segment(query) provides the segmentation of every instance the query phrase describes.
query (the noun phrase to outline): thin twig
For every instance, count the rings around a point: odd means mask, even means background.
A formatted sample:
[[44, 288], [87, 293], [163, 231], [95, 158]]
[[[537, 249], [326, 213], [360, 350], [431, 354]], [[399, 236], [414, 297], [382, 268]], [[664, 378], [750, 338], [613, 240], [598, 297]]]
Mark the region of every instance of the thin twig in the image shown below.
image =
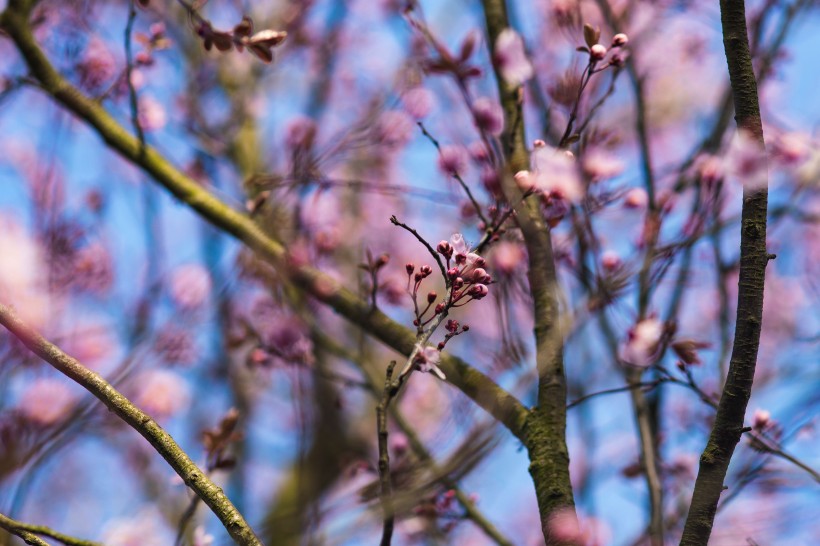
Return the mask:
[[423, 244], [438, 265], [442, 276], [446, 283], [448, 278], [446, 272], [445, 266], [441, 259], [440, 255], [436, 251], [416, 230], [399, 221], [395, 215], [392, 215], [390, 219], [391, 223], [404, 229], [414, 235], [417, 240]]
[[[467, 196], [475, 209], [478, 216], [485, 226], [489, 225], [489, 222], [485, 216], [480, 205], [468, 186], [461, 176], [456, 170], [450, 173], [459, 183], [464, 190]], [[421, 121], [416, 123], [421, 130], [423, 135], [435, 146], [441, 157], [442, 151], [439, 141], [429, 133]]]
[[379, 457], [378, 466], [381, 489], [381, 501], [383, 512], [383, 531], [380, 544], [384, 546], [390, 546], [394, 527], [395, 516], [392, 500], [392, 484], [390, 475], [387, 420], [386, 413], [395, 392], [392, 386], [392, 374], [397, 362], [393, 361], [387, 366], [385, 383], [382, 398], [376, 410]]
[[137, 94], [132, 79], [133, 64], [132, 49], [132, 31], [136, 18], [137, 12], [134, 0], [130, 0], [128, 20], [125, 31], [125, 45], [126, 67], [125, 78], [129, 93], [129, 99], [132, 124], [140, 144], [142, 150], [145, 146], [145, 137], [144, 132], [139, 120], [139, 107]]

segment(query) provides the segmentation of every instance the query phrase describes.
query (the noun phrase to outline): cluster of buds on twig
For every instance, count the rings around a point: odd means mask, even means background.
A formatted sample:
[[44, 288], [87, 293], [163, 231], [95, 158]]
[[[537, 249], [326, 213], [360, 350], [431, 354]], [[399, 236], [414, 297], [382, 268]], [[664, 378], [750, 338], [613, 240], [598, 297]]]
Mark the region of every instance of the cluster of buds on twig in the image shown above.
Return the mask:
[[253, 21], [246, 16], [230, 31], [221, 31], [214, 29], [210, 22], [206, 20], [200, 21], [197, 28], [198, 35], [202, 38], [205, 49], [209, 51], [213, 47], [222, 52], [229, 51], [234, 47], [241, 53], [246, 47], [254, 56], [269, 64], [273, 59], [272, 48], [282, 43], [288, 35], [285, 31], [276, 31], [268, 29], [253, 33]]
[[601, 34], [600, 28], [593, 27], [589, 24], [584, 24], [584, 38], [586, 45], [577, 47], [577, 51], [585, 52], [589, 55], [590, 65], [594, 65], [604, 60], [610, 52], [612, 54], [607, 64], [601, 67], [600, 70], [610, 66], [618, 67], [622, 66], [626, 59], [625, 54], [620, 50], [626, 46], [629, 40], [627, 35], [623, 33], [619, 33], [614, 36], [609, 48], [599, 42]]
[[460, 325], [459, 322], [453, 319], [451, 319], [446, 322], [445, 327], [448, 333], [445, 336], [444, 340], [438, 344], [437, 348], [439, 351], [443, 351], [448, 341], [454, 337], [469, 331], [469, 325]]
[[446, 282], [451, 291], [448, 307], [459, 307], [474, 299], [477, 300], [485, 298], [489, 292], [488, 285], [492, 283], [492, 276], [483, 268], [486, 264], [484, 258], [469, 250], [461, 234], [454, 234], [449, 241], [440, 241], [435, 250], [445, 258], [447, 275]]

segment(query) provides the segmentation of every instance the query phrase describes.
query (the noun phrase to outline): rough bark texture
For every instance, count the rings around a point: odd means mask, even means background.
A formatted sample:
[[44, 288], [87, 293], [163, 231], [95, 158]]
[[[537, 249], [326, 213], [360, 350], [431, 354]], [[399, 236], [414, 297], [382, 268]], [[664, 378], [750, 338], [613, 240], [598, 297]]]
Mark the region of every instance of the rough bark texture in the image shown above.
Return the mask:
[[[751, 394], [761, 330], [765, 271], [769, 257], [766, 251], [767, 188], [752, 191], [745, 189], [743, 195], [740, 266], [736, 327], [729, 370], [710, 437], [700, 460], [700, 465], [690, 508], [681, 541], [681, 545], [703, 545], [708, 543], [716, 511], [733, 451], [741, 438], [746, 408]], [[762, 147], [763, 137], [755, 75], [752, 64], [747, 33], [744, 0], [722, 0], [720, 4], [724, 43], [735, 109], [735, 118], [739, 129], [748, 131]]]
[[[559, 324], [559, 310], [557, 278], [550, 233], [541, 213], [537, 196], [524, 200], [518, 216], [528, 254], [528, 277], [534, 312], [537, 369], [539, 374], [538, 404], [528, 415], [525, 426], [525, 441], [530, 457], [530, 473], [534, 482], [545, 539], [548, 544], [552, 544], [548, 523], [550, 515], [560, 509], [575, 509], [569, 470], [569, 456], [566, 444], [566, 384], [563, 359], [563, 337]], [[502, 136], [507, 175], [529, 168], [529, 158], [525, 140], [522, 104], [522, 89], [505, 81], [497, 69], [496, 78], [505, 120], [505, 131]], [[484, 7], [490, 48], [493, 52], [499, 34], [510, 25], [504, 0], [484, 0]]]

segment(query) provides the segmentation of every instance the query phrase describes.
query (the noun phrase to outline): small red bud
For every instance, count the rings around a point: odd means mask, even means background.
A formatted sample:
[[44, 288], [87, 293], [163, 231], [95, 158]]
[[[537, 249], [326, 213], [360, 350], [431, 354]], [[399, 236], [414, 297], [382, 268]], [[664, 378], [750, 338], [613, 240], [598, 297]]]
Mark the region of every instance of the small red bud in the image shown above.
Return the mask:
[[466, 324], [462, 326], [462, 331], [465, 332], [469, 331], [469, 325], [466, 325]]
[[415, 268], [414, 264], [410, 263], [407, 263], [405, 267], [406, 267], [406, 271], [408, 275], [412, 275], [415, 269]]
[[440, 303], [436, 305], [434, 310], [435, 314], [440, 314], [444, 311], [445, 307], [444, 303]]
[[437, 297], [437, 295], [435, 291], [430, 291], [427, 296], [427, 299], [428, 303], [432, 304], [436, 299]]

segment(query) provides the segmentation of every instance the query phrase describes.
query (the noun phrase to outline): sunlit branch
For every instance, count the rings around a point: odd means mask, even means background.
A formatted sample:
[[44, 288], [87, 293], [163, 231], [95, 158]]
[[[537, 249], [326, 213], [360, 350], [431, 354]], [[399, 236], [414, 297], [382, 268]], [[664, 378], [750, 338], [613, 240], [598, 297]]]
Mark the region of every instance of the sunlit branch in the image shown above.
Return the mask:
[[255, 546], [261, 543], [243, 517], [224, 494], [161, 427], [149, 416], [143, 412], [98, 374], [92, 371], [48, 341], [29, 326], [21, 321], [9, 307], [0, 303], [0, 323], [23, 342], [29, 349], [62, 373], [79, 384], [100, 400], [113, 412], [132, 428], [141, 434], [168, 463], [183, 480], [211, 509], [220, 520], [237, 544]]

